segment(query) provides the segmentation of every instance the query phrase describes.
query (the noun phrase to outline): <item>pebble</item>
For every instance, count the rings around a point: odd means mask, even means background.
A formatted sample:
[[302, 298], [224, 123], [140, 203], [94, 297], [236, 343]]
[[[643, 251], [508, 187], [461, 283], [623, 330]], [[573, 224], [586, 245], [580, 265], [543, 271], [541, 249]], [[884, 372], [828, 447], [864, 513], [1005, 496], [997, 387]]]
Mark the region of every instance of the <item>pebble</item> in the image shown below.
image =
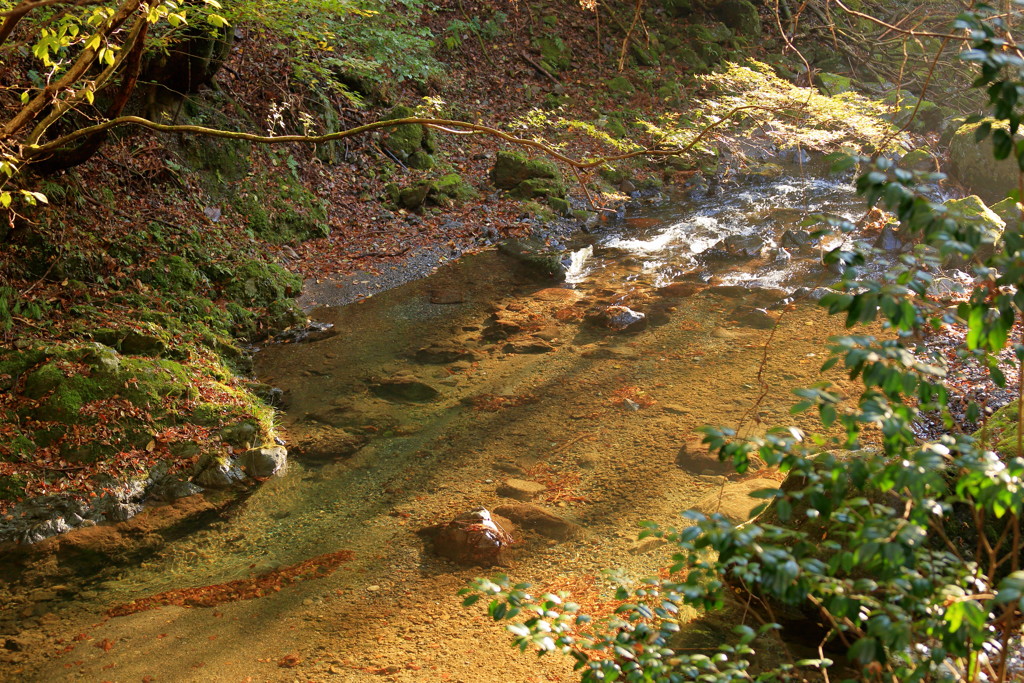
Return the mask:
[[375, 592], [380, 590], [380, 586], [378, 585], [369, 585], [368, 587], [367, 585], [367, 590], [371, 592]]

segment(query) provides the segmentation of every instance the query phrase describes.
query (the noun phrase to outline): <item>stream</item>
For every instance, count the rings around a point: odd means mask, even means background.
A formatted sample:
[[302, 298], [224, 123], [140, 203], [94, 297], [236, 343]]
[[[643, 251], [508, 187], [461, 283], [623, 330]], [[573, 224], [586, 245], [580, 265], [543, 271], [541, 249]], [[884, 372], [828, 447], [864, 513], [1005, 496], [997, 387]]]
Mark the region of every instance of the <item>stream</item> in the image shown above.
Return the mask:
[[[694, 428], [713, 423], [756, 431], [790, 421], [791, 389], [817, 381], [825, 340], [843, 329], [802, 294], [835, 278], [820, 265], [820, 246], [807, 243], [800, 225], [809, 212], [831, 212], [857, 219], [863, 207], [848, 184], [786, 174], [770, 181], [720, 186], [678, 202], [641, 206], [576, 241], [566, 285], [542, 281], [510, 257], [493, 250], [468, 255], [427, 277], [347, 306], [315, 309], [312, 319], [334, 326], [313, 342], [267, 345], [256, 357], [256, 376], [284, 392], [280, 425], [292, 457], [286, 474], [269, 480], [211, 522], [162, 546], [143, 562], [82, 577], [80, 583], [37, 588], [34, 606], [21, 614], [20, 656], [0, 676], [12, 680], [220, 680], [459, 681], [571, 681], [571, 660], [518, 653], [501, 625], [490, 623], [481, 607], [463, 608], [455, 594], [469, 579], [498, 570], [463, 565], [437, 555], [421, 531], [479, 506], [506, 511], [522, 540], [506, 554], [503, 571], [542, 590], [571, 590], [584, 609], [606, 614], [611, 607], [602, 569], [614, 568], [633, 580], [665, 566], [670, 550], [635, 538], [643, 519], [671, 526], [688, 507], [743, 515], [745, 502], [729, 492], [774, 485], [779, 476], [765, 470], [739, 479], [705, 453]], [[531, 504], [550, 514], [539, 523]]]

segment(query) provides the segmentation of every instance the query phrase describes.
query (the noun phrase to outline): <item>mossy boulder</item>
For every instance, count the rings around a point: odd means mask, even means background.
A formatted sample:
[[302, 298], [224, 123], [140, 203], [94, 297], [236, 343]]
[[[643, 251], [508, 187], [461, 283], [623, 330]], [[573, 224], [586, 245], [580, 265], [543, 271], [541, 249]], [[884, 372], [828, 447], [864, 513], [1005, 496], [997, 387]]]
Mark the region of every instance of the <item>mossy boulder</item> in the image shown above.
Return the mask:
[[928, 149], [922, 148], [917, 148], [906, 153], [901, 160], [901, 165], [905, 168], [924, 171], [936, 169], [936, 161], [934, 156]]
[[606, 81], [606, 86], [608, 90], [613, 96], [620, 97], [629, 97], [635, 93], [635, 88], [628, 78], [624, 76], [616, 76]]
[[443, 176], [434, 183], [435, 192], [456, 201], [465, 201], [476, 197], [478, 194], [475, 188], [464, 180], [458, 173], [451, 173]]
[[662, 0], [661, 5], [670, 16], [680, 18], [685, 18], [694, 12], [694, 0]]
[[[1017, 445], [1018, 437], [1018, 413], [1019, 399], [996, 410], [987, 421], [985, 429], [992, 448], [1005, 457], [1019, 457], [1024, 455], [1018, 451]], [[975, 436], [979, 438], [984, 435], [980, 430]]]
[[[435, 162], [431, 154], [436, 148], [431, 132], [424, 126], [420, 124], [410, 124], [397, 126], [389, 130], [384, 137], [384, 146], [407, 166], [416, 169], [425, 170], [433, 167]], [[417, 113], [413, 108], [403, 105], [398, 105], [390, 110], [381, 120], [392, 120], [417, 117]]]
[[[961, 199], [953, 200], [947, 200], [944, 204], [950, 217], [962, 224], [969, 223], [973, 224], [981, 231], [982, 237], [981, 242], [975, 249], [973, 260], [981, 261], [992, 256], [996, 245], [1001, 241], [1006, 224], [996, 213], [991, 210], [979, 196], [973, 195]], [[963, 265], [963, 260], [954, 256], [947, 260], [947, 265]]]
[[736, 34], [747, 37], [756, 37], [760, 35], [762, 30], [762, 24], [756, 7], [748, 0], [725, 0], [715, 6], [712, 10], [713, 15], [729, 28], [734, 30]]
[[990, 135], [980, 142], [975, 141], [976, 131], [983, 122], [962, 125], [954, 134], [949, 146], [949, 154], [952, 173], [960, 183], [979, 196], [987, 202], [996, 203], [1006, 198], [1013, 190], [1017, 189], [1019, 169], [1016, 160], [1011, 156], [1006, 159], [996, 161], [993, 156], [993, 147]]
[[320, 198], [296, 181], [290, 178], [282, 182], [273, 181], [269, 175], [260, 175], [247, 180], [234, 202], [235, 209], [244, 219], [247, 226], [257, 235], [271, 242], [286, 243], [328, 236], [330, 232], [326, 206]]
[[854, 91], [850, 77], [838, 75], [833, 73], [823, 72], [816, 75], [815, 80], [817, 87], [822, 94], [830, 96], [834, 96], [842, 93]]
[[566, 192], [560, 171], [553, 163], [545, 159], [530, 159], [523, 153], [511, 151], [499, 151], [491, 175], [492, 182], [500, 189], [510, 190], [517, 196], [528, 198], [544, 196], [565, 196]]
[[1004, 234], [1008, 231], [1015, 234], [1022, 234], [1022, 221], [1021, 210], [1017, 202], [1011, 198], [1007, 198], [1002, 201], [988, 207], [1005, 222], [1005, 226]]

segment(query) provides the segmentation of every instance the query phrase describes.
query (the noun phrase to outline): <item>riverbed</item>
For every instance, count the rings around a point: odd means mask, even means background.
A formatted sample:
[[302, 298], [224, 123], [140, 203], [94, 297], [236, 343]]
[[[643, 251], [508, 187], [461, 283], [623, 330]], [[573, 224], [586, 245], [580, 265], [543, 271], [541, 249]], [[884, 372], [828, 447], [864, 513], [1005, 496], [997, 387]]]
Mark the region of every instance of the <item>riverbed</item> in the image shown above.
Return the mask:
[[[844, 183], [785, 176], [737, 188], [725, 186], [660, 206], [640, 206], [565, 247], [575, 253], [566, 283], [548, 280], [494, 249], [466, 256], [421, 279], [346, 306], [318, 308], [310, 316], [329, 327], [309, 341], [265, 346], [256, 356], [257, 378], [283, 390], [280, 429], [290, 449], [289, 471], [264, 483], [212, 522], [162, 546], [142, 563], [114, 568], [69, 585], [42, 587], [7, 664], [13, 680], [107, 680], [572, 681], [571, 661], [518, 653], [501, 625], [490, 623], [479, 607], [462, 608], [456, 592], [474, 577], [500, 570], [541, 590], [571, 590], [584, 607], [602, 614], [612, 606], [602, 570], [612, 568], [633, 579], [658, 573], [671, 549], [635, 539], [641, 520], [674, 525], [684, 509], [720, 510], [727, 490], [768, 486], [781, 477], [766, 469], [739, 477], [705, 453], [695, 428], [707, 424], [731, 426], [747, 434], [790, 422], [791, 389], [817, 381], [828, 337], [843, 329], [815, 305], [813, 289], [835, 277], [820, 265], [820, 245], [801, 240], [806, 214], [826, 210], [853, 218], [860, 205]], [[493, 510], [537, 506], [555, 521], [537, 526], [522, 514], [501, 567], [467, 566], [436, 554], [426, 529], [480, 506]], [[644, 315], [623, 328], [613, 317], [620, 308]]]

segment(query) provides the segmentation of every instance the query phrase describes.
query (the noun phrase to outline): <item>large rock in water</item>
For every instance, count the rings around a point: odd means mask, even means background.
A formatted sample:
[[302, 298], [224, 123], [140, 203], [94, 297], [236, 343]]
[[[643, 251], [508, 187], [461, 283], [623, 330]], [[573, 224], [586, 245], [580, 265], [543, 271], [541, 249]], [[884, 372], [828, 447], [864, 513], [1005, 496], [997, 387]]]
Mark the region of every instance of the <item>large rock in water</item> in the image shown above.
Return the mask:
[[953, 176], [963, 185], [989, 203], [999, 202], [1007, 197], [1017, 186], [1019, 169], [1013, 155], [997, 162], [993, 156], [993, 147], [990, 135], [980, 142], [975, 142], [975, 132], [983, 122], [963, 125], [956, 131], [950, 143], [949, 153]]
[[248, 450], [239, 457], [239, 463], [249, 476], [255, 478], [263, 478], [270, 477], [284, 470], [287, 464], [287, 450], [282, 446], [269, 446]]

